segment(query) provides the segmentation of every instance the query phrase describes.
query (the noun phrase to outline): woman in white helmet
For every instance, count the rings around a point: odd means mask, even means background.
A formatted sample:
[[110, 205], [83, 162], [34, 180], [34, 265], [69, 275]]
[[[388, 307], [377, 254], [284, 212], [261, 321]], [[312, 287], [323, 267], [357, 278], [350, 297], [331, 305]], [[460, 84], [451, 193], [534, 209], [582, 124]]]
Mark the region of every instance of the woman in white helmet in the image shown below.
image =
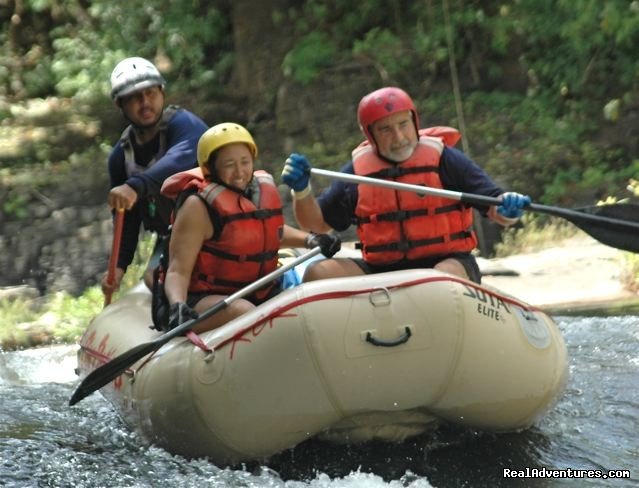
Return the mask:
[[[106, 272], [102, 281], [103, 292], [110, 294], [119, 288], [122, 278], [136, 251], [140, 227], [158, 234], [158, 250], [161, 237], [167, 235], [172, 204], [170, 200], [160, 195], [160, 189], [165, 179], [173, 174], [195, 167], [197, 163], [196, 152], [198, 140], [208, 127], [199, 117], [184, 109], [173, 105], [165, 106], [165, 80], [153, 63], [141, 57], [129, 57], [117, 64], [111, 75], [111, 96], [128, 125], [113, 148], [108, 159], [108, 170], [110, 178], [109, 206], [114, 210], [122, 209], [126, 210], [117, 268], [113, 282], [108, 282]], [[144, 278], [149, 288], [152, 283], [152, 270], [157, 264], [158, 251], [154, 253]]]

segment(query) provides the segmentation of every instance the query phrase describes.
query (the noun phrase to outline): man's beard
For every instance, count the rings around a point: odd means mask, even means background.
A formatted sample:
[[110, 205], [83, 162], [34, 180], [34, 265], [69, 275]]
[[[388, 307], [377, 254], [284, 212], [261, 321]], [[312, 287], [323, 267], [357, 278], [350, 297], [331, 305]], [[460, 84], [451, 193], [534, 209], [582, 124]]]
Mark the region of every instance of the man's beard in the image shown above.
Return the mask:
[[160, 112], [154, 121], [150, 123], [146, 124], [138, 124], [127, 118], [128, 120], [134, 128], [136, 130], [142, 132], [144, 132], [157, 126], [159, 123], [162, 117], [162, 112]]
[[386, 154], [383, 154], [384, 157], [389, 160], [396, 163], [400, 163], [405, 161], [411, 157], [416, 147], [416, 144], [408, 143], [398, 148], [389, 150]]

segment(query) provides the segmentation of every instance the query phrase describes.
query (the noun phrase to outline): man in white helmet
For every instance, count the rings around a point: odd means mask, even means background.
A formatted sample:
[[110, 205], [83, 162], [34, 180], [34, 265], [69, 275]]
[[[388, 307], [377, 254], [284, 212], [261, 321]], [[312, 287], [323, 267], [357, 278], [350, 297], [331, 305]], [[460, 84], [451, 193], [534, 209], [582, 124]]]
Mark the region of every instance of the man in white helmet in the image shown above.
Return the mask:
[[[102, 281], [102, 290], [110, 295], [119, 288], [123, 276], [133, 259], [137, 247], [140, 226], [161, 236], [167, 235], [172, 202], [159, 193], [165, 179], [174, 174], [197, 166], [197, 142], [208, 127], [200, 118], [185, 109], [172, 105], [165, 106], [165, 80], [153, 63], [141, 57], [129, 57], [117, 64], [111, 75], [111, 95], [115, 104], [129, 124], [112, 150], [108, 160], [108, 168], [111, 189], [108, 196], [108, 204], [114, 210], [122, 209], [126, 210], [117, 266], [113, 282], [108, 282], [106, 272]], [[160, 249], [158, 237], [158, 244], [144, 276], [145, 281], [150, 288], [153, 280], [152, 272], [157, 264]]]

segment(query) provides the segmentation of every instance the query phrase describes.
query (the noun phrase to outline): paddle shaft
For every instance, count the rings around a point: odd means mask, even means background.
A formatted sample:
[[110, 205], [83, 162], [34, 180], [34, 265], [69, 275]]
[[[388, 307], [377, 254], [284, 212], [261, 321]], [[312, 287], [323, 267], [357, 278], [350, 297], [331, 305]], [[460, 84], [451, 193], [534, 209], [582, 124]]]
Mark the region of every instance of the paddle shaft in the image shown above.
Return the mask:
[[[112, 247], [108, 265], [107, 278], [106, 280], [109, 285], [113, 284], [118, 261], [124, 218], [124, 209], [118, 209], [115, 214]], [[104, 305], [105, 307], [111, 303], [112, 297], [112, 292], [108, 291], [105, 295]]]
[[250, 294], [275, 280], [294, 267], [321, 253], [319, 245], [308, 252], [259, 279], [247, 286], [230, 295], [202, 313], [198, 318], [190, 320], [169, 331], [150, 342], [141, 344], [127, 351], [94, 370], [83, 379], [74, 392], [68, 404], [73, 405], [119, 376], [129, 367], [140, 359], [153, 352], [172, 339], [186, 332], [202, 321], [222, 310], [236, 300]]
[[[367, 184], [397, 190], [410, 191], [419, 194], [441, 197], [463, 202], [471, 205], [488, 206], [499, 206], [501, 202], [499, 198], [415, 185], [402, 183], [386, 180], [320, 169], [312, 168], [310, 173], [356, 184]], [[561, 217], [572, 222], [577, 226], [591, 224], [597, 225], [605, 224], [608, 228], [623, 232], [630, 232], [639, 233], [639, 223], [630, 221], [595, 215], [585, 213], [573, 210], [531, 203], [524, 210]]]

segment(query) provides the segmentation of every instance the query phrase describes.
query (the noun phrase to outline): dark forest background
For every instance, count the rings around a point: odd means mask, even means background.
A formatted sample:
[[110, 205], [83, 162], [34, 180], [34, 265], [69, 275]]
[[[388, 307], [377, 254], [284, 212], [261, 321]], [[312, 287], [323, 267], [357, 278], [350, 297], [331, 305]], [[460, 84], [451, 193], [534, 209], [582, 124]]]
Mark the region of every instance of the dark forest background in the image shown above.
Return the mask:
[[[369, 0], [363, 3], [344, 0], [246, 0], [224, 1], [173, 0], [65, 0], [5, 0], [0, 2], [0, 107], [2, 168], [16, 169], [40, 162], [58, 163], [88, 152], [95, 161], [94, 148], [110, 145], [123, 126], [108, 97], [108, 79], [113, 66], [125, 56], [138, 55], [153, 60], [168, 78], [169, 99], [198, 113], [210, 124], [233, 119], [257, 131], [265, 165], [279, 166], [286, 152], [293, 148], [310, 152], [328, 166], [347, 160], [349, 148], [361, 138], [355, 123], [355, 106], [365, 91], [389, 84], [401, 86], [414, 96], [421, 110], [422, 125], [449, 124], [464, 130], [464, 149], [506, 186], [529, 192], [534, 198], [558, 204], [618, 193], [626, 179], [639, 173], [638, 151], [639, 131], [639, 2], [627, 0]], [[67, 122], [68, 134], [60, 127], [49, 131], [11, 132], [28, 123], [29, 110], [18, 110], [34, 99], [49, 99], [48, 111], [41, 108], [39, 116]]]

